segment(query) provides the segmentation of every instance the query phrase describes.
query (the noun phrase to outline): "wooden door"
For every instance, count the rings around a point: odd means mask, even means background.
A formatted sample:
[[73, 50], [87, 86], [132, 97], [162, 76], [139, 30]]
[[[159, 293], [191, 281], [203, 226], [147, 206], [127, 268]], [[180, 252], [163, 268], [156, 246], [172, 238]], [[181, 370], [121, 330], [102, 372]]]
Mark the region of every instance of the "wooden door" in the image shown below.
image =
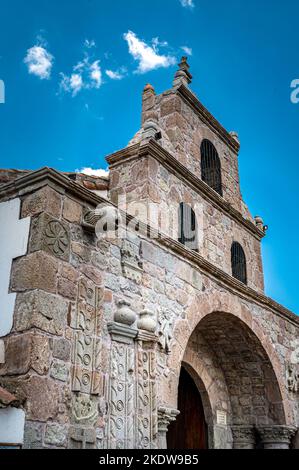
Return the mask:
[[179, 384], [178, 403], [178, 408], [180, 413], [175, 422], [170, 425], [167, 436], [168, 448], [171, 449], [207, 449], [207, 428], [204, 415], [204, 411], [201, 397], [193, 380], [186, 370], [182, 367]]

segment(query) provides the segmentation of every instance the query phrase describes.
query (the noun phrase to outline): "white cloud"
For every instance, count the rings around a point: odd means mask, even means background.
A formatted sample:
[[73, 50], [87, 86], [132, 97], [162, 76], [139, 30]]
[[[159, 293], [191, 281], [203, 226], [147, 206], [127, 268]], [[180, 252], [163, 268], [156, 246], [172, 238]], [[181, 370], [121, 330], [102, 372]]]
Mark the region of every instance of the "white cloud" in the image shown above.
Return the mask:
[[85, 38], [84, 45], [87, 49], [92, 49], [90, 48], [96, 47], [96, 44], [94, 40], [90, 40], [86, 39]]
[[46, 79], [50, 79], [52, 67], [53, 67], [54, 58], [46, 49], [46, 48], [41, 45], [36, 45], [31, 48], [27, 50], [26, 56], [24, 59], [24, 63], [27, 65], [29, 73], [38, 76], [42, 80]]
[[99, 60], [93, 61], [95, 62], [90, 62], [90, 58], [87, 54], [84, 59], [76, 64], [73, 68], [73, 72], [69, 76], [62, 73], [61, 74], [60, 90], [62, 91], [71, 93], [73, 97], [77, 95], [81, 90], [96, 89], [100, 88], [102, 84], [102, 73]]
[[182, 46], [181, 48], [188, 56], [192, 56], [193, 53], [192, 48], [186, 46]]
[[124, 78], [124, 72], [108, 70], [105, 71], [105, 72], [108, 77], [113, 80], [120, 80]]
[[193, 0], [180, 0], [181, 5], [184, 7], [190, 8], [194, 8], [195, 4], [194, 6]]
[[162, 67], [168, 67], [176, 63], [175, 57], [163, 55], [159, 55], [157, 43], [156, 39], [154, 39], [154, 46], [152, 47], [148, 45], [143, 41], [138, 38], [134, 32], [128, 30], [128, 33], [124, 34], [124, 39], [128, 42], [129, 52], [135, 60], [139, 61], [138, 67], [136, 73], [145, 73], [152, 70]]
[[93, 87], [98, 88], [102, 85], [102, 75], [101, 68], [99, 65], [100, 61], [98, 60], [97, 60], [90, 65], [90, 75], [92, 82]]
[[81, 173], [87, 175], [87, 176], [106, 177], [106, 179], [109, 175], [109, 170], [99, 169], [93, 169], [89, 167], [85, 167], [80, 170], [76, 170], [77, 173]]

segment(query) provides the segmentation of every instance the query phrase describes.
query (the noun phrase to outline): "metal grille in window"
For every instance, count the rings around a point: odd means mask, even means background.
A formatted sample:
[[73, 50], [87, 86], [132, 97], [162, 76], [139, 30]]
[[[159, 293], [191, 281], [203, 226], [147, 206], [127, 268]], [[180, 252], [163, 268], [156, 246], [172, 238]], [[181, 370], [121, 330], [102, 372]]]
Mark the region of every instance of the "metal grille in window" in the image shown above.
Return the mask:
[[222, 186], [221, 169], [221, 165], [219, 157], [216, 149], [210, 141], [205, 139], [201, 145], [201, 166], [202, 180], [206, 183], [219, 194], [222, 196], [223, 195]]
[[179, 209], [179, 242], [191, 250], [198, 251], [198, 246], [197, 225], [196, 216], [194, 211], [190, 205], [184, 203], [181, 203]]
[[246, 259], [244, 251], [242, 247], [239, 243], [235, 242], [232, 244], [231, 253], [232, 273], [233, 277], [234, 277], [240, 281], [245, 284], [247, 284], [247, 274]]

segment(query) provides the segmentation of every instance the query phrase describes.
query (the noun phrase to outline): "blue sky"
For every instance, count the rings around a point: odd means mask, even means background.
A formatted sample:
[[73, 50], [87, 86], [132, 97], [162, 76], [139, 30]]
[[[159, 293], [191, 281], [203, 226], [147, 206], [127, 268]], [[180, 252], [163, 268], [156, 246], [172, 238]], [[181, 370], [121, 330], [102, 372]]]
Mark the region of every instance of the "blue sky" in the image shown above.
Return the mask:
[[124, 147], [140, 126], [141, 91], [149, 81], [159, 93], [170, 87], [178, 60], [186, 47], [193, 51], [189, 60], [194, 78], [192, 88], [202, 102], [228, 130], [237, 130], [241, 139], [240, 170], [243, 196], [253, 215], [261, 215], [269, 226], [269, 232], [263, 243], [264, 262], [267, 294], [299, 314], [298, 281], [298, 209], [299, 105], [291, 102], [291, 81], [299, 79], [298, 34], [299, 4], [297, 0], [253, 0], [249, 3], [242, 0], [150, 0], [75, 0], [1, 0], [0, 57], [0, 79], [4, 80], [6, 88], [6, 103], [0, 105], [0, 166], [6, 168], [35, 169], [46, 165], [62, 170], [71, 171], [85, 167], [105, 168], [105, 155]]

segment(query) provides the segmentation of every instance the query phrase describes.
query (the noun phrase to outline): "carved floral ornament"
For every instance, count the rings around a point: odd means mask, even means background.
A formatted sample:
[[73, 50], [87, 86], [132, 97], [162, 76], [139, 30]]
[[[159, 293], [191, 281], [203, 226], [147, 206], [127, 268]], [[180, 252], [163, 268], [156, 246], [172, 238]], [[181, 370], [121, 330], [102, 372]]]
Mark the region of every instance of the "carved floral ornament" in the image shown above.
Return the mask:
[[45, 232], [46, 242], [49, 248], [55, 255], [59, 257], [64, 255], [68, 249], [69, 241], [67, 231], [59, 221], [52, 220], [47, 224], [45, 228]]

